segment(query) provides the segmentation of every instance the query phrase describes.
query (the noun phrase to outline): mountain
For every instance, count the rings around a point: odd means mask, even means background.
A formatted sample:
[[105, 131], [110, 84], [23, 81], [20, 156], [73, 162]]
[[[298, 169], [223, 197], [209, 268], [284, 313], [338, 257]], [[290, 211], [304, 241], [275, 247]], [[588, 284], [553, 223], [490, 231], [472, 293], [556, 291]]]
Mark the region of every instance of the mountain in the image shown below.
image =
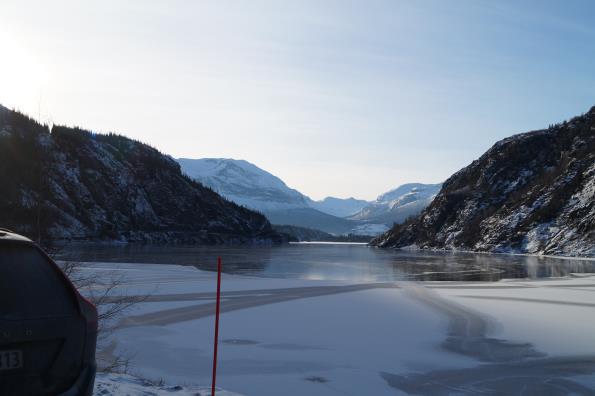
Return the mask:
[[179, 164], [173, 159], [142, 143], [114, 134], [102, 135], [76, 128], [55, 126], [50, 129], [17, 112], [0, 107], [0, 157], [4, 165], [0, 168], [0, 183], [2, 190], [0, 197], [0, 225], [36, 238], [61, 239], [143, 241], [197, 243], [280, 242], [283, 238], [274, 231], [264, 216], [228, 201], [210, 189], [182, 174]]
[[419, 184], [407, 184], [381, 195], [373, 202], [351, 198], [344, 199], [332, 197], [328, 197], [320, 201], [315, 201], [298, 191], [287, 186], [282, 180], [268, 172], [244, 160], [213, 158], [194, 159], [180, 158], [178, 160], [184, 173], [196, 180], [208, 186], [228, 199], [239, 204], [261, 212], [274, 224], [311, 228], [333, 234], [377, 235], [385, 231], [394, 223], [403, 221], [410, 216], [418, 214], [431, 200], [440, 188], [440, 184], [433, 185]]
[[291, 225], [324, 231], [325, 232], [338, 235], [345, 234], [356, 233], [356, 229], [359, 224], [358, 222], [330, 215], [312, 208], [297, 208], [290, 209], [264, 212], [271, 223], [278, 225]]
[[333, 235], [319, 230], [289, 225], [274, 225], [273, 228], [278, 232], [287, 235], [291, 241], [300, 242], [309, 242], [313, 241], [318, 242], [352, 242], [367, 243], [371, 240], [371, 236], [350, 234], [346, 235]]
[[346, 199], [331, 197], [327, 197], [320, 201], [309, 200], [308, 202], [309, 206], [322, 212], [339, 217], [347, 217], [353, 215], [370, 203], [368, 201], [356, 199], [352, 197]]
[[371, 223], [384, 224], [390, 227], [395, 223], [402, 223], [408, 218], [419, 214], [423, 209], [429, 205], [441, 188], [442, 184], [430, 184], [411, 183], [402, 185], [395, 189], [378, 196], [377, 200], [372, 202], [353, 215], [349, 219], [366, 221]]
[[279, 211], [300, 208], [312, 208], [318, 211], [338, 217], [343, 217], [353, 214], [366, 205], [367, 201], [352, 198], [344, 199], [328, 197], [320, 201], [315, 201], [296, 190], [289, 187], [279, 178], [247, 161], [221, 158], [207, 158], [197, 159], [179, 158], [178, 160], [184, 172], [189, 176], [213, 189], [229, 199], [239, 204], [262, 212]]
[[193, 159], [181, 158], [177, 160], [185, 174], [211, 188], [228, 199], [236, 203], [265, 213], [271, 211], [300, 208], [307, 208], [309, 199], [296, 190], [290, 188], [279, 178], [244, 160], [216, 158]]
[[595, 256], [595, 106], [588, 113], [545, 129], [512, 136], [497, 143], [478, 159], [449, 178], [433, 201], [417, 218], [395, 227], [372, 242], [381, 247], [398, 247], [416, 246], [422, 248], [455, 249], [495, 252], [511, 252], [579, 256]]
[[315, 229], [334, 234], [377, 235], [387, 230], [396, 222], [402, 222], [407, 218], [421, 212], [431, 201], [440, 188], [441, 184], [422, 184], [416, 183], [406, 184], [379, 196], [376, 201], [372, 202], [350, 198], [345, 199], [329, 197], [317, 202], [298, 191], [287, 186], [282, 180], [268, 172], [244, 160], [216, 158], [193, 159], [181, 158], [178, 160], [184, 173], [211, 188], [233, 202], [261, 212], [274, 224], [295, 226]]
[[343, 213], [350, 212], [350, 208], [359, 206], [358, 202], [366, 202], [353, 199], [342, 200], [337, 198], [328, 198], [323, 201], [315, 201], [286, 185], [281, 179], [246, 161], [242, 160], [215, 158], [192, 159], [180, 158], [178, 161], [184, 173], [196, 180], [208, 186], [230, 200], [239, 204], [258, 211], [266, 215], [272, 223], [317, 229], [328, 233], [339, 234], [352, 232], [359, 222], [341, 218], [331, 213]]

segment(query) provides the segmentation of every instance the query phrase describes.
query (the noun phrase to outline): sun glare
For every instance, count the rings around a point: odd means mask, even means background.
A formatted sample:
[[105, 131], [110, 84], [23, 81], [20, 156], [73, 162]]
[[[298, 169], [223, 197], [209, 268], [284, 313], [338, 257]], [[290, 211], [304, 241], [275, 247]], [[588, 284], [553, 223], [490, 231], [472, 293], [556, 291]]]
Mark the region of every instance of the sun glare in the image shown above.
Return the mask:
[[8, 107], [17, 109], [36, 117], [39, 115], [43, 94], [43, 90], [46, 80], [46, 73], [39, 61], [27, 48], [8, 34], [0, 33], [0, 47], [2, 50], [2, 57], [0, 61], [0, 103]]

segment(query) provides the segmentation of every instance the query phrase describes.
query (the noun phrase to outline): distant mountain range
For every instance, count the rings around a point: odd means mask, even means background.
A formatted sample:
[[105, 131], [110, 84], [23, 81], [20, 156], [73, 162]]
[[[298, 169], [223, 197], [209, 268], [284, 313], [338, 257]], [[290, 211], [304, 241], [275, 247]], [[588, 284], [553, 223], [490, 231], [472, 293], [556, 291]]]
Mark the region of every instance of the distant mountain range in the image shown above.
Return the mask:
[[[345, 213], [348, 207], [354, 208], [353, 213], [359, 209], [359, 205], [354, 206], [354, 199], [343, 200], [336, 198], [328, 198], [324, 201], [316, 202], [296, 190], [289, 187], [279, 178], [244, 160], [213, 158], [194, 159], [180, 158], [178, 161], [184, 173], [207, 186], [232, 201], [265, 214], [273, 224], [291, 225], [316, 229], [335, 234], [342, 234], [351, 232], [358, 223], [353, 221], [336, 216], [329, 213]], [[367, 202], [361, 201], [363, 206]]]
[[402, 185], [395, 189], [381, 195], [374, 201], [373, 201], [348, 218], [354, 220], [363, 220], [374, 223], [390, 225], [403, 222], [408, 218], [419, 214], [425, 207], [429, 205], [441, 188], [442, 184], [430, 184], [411, 183]]
[[145, 144], [114, 134], [97, 134], [77, 128], [54, 126], [50, 129], [19, 113], [0, 106], [0, 158], [3, 164], [0, 168], [0, 226], [9, 228], [35, 239], [109, 240], [155, 242], [198, 243], [260, 243], [283, 242], [284, 238], [273, 230], [268, 220], [262, 215], [231, 202], [183, 174], [178, 163], [170, 157]]
[[516, 135], [498, 142], [478, 159], [449, 178], [434, 200], [418, 217], [396, 226], [373, 242], [376, 246], [399, 248], [407, 247], [502, 252], [529, 253], [577, 256], [595, 256], [595, 106], [588, 113], [545, 129]]
[[366, 243], [370, 242], [371, 238], [369, 235], [333, 235], [319, 230], [288, 225], [274, 225], [273, 228], [280, 233], [285, 234], [292, 242], [351, 242]]
[[348, 233], [368, 235], [376, 235], [385, 231], [396, 222], [404, 221], [408, 217], [419, 213], [428, 204], [439, 189], [441, 185], [408, 184], [381, 195], [376, 201], [370, 202], [353, 198], [344, 199], [332, 197], [328, 197], [320, 201], [315, 201], [298, 191], [287, 186], [282, 180], [268, 172], [244, 160], [216, 158], [190, 159], [182, 158], [177, 160], [187, 175], [208, 186], [230, 200], [261, 212], [266, 215], [273, 224], [299, 226], [335, 234], [344, 234]]
[[322, 200], [315, 201], [308, 198], [308, 205], [313, 208], [328, 214], [339, 217], [347, 217], [356, 213], [370, 203], [368, 201], [352, 198], [346, 198], [346, 199], [331, 197], [327, 197]]

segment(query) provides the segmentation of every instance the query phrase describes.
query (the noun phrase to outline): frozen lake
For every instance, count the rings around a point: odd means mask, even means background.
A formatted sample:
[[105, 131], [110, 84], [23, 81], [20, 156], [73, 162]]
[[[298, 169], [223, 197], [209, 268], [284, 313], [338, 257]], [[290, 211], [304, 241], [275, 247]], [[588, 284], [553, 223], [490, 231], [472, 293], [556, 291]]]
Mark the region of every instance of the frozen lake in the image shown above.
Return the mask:
[[[595, 395], [595, 314], [595, 274], [574, 274], [568, 277], [541, 279], [504, 279], [498, 282], [371, 282], [267, 278], [225, 274], [222, 278], [222, 291], [218, 381], [220, 387], [235, 394], [250, 396], [403, 395], [411, 394], [434, 395]], [[189, 266], [149, 264], [103, 263], [86, 263], [81, 270], [107, 278], [116, 275], [125, 281], [114, 294], [150, 296], [119, 319], [113, 332], [100, 345], [99, 356], [108, 360], [116, 356], [131, 357], [130, 374], [164, 384], [148, 388], [144, 381], [130, 378], [116, 378], [110, 382], [100, 375], [96, 395], [106, 396], [123, 394], [140, 395], [199, 394], [206, 395], [211, 373], [216, 274]], [[99, 290], [92, 288], [82, 290], [90, 294]], [[178, 392], [178, 385], [189, 386]]]
[[281, 246], [267, 247], [209, 246], [183, 246], [91, 244], [71, 244], [58, 255], [61, 259], [70, 259], [93, 262], [115, 262], [190, 265], [202, 270], [214, 270], [217, 256], [223, 257], [224, 272], [231, 274], [273, 278], [316, 280], [337, 280], [367, 282], [379, 282], [409, 280], [426, 281], [497, 281], [503, 279], [528, 278], [535, 279], [566, 276], [573, 273], [595, 273], [595, 260], [510, 255], [400, 251], [379, 249], [360, 244], [331, 244], [300, 243]]

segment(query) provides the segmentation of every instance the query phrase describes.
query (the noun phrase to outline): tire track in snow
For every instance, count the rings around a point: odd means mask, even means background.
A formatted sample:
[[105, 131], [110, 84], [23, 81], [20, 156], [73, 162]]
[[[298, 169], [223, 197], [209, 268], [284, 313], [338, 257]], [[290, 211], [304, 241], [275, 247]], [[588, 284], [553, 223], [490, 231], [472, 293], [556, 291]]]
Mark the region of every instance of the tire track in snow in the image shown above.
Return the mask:
[[[393, 283], [372, 283], [364, 284], [337, 286], [298, 287], [292, 288], [222, 292], [221, 313], [228, 312], [271, 304], [300, 299], [380, 288], [399, 288]], [[170, 309], [136, 315], [129, 316], [120, 321], [116, 327], [120, 328], [136, 326], [157, 325], [165, 325], [198, 319], [213, 315], [215, 311], [215, 302]], [[182, 301], [190, 299], [203, 300], [215, 300], [215, 293], [189, 293], [191, 294], [165, 295], [155, 295], [145, 301]]]

